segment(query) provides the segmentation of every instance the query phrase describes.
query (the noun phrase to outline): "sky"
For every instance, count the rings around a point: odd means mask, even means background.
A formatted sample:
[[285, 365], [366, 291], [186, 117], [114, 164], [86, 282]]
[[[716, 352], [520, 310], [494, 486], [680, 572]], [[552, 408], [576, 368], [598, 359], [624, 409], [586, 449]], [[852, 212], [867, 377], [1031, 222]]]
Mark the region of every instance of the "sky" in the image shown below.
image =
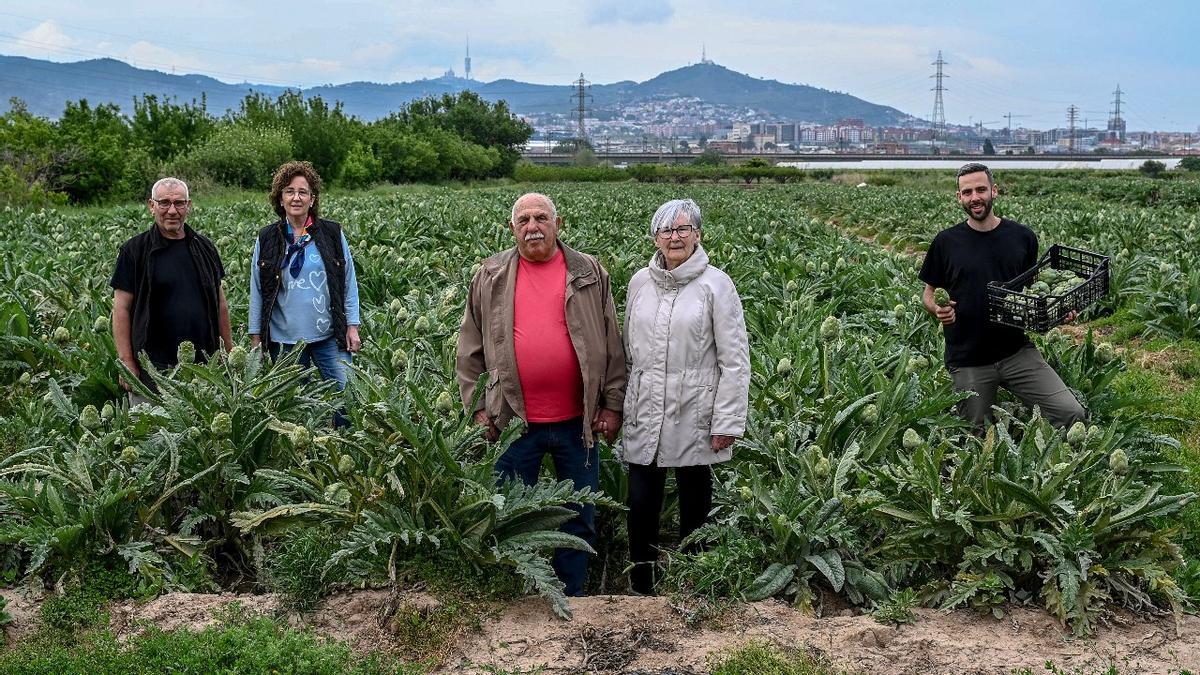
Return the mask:
[[165, 72], [206, 74], [223, 81], [307, 87], [356, 81], [394, 82], [436, 77], [452, 67], [461, 77], [465, 47], [469, 39], [474, 80], [512, 79], [547, 84], [569, 84], [582, 74], [593, 83], [640, 80], [699, 61], [703, 49], [714, 62], [753, 76], [841, 91], [928, 119], [933, 112], [933, 64], [940, 49], [945, 60], [944, 105], [947, 122], [1003, 128], [1010, 112], [1013, 126], [1044, 128], [1066, 125], [1068, 105], [1080, 107], [1080, 123], [1103, 127], [1119, 84], [1129, 130], [1200, 131], [1200, 47], [1194, 34], [1200, 22], [1200, 3], [1195, 0], [1117, 1], [1050, 0], [977, 3], [879, 0], [763, 0], [735, 2], [660, 0], [605, 2], [594, 0], [443, 0], [432, 2], [209, 0], [177, 6], [153, 1], [83, 1], [39, 2], [0, 0], [0, 53], [66, 62], [106, 57]]

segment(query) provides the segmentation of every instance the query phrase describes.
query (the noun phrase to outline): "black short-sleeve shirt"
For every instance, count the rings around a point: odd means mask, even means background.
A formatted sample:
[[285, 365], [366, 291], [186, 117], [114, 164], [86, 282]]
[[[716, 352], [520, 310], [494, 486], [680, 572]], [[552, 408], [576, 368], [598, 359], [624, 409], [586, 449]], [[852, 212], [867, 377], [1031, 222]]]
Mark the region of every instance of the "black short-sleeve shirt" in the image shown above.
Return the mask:
[[964, 221], [937, 234], [931, 244], [919, 274], [919, 279], [932, 286], [946, 289], [955, 303], [956, 321], [944, 327], [946, 366], [963, 367], [989, 365], [1014, 354], [1030, 341], [1022, 330], [989, 322], [987, 314], [987, 283], [1009, 281], [1037, 264], [1038, 241], [1035, 233], [1025, 225], [1003, 218], [1000, 224], [991, 231], [981, 232], [972, 228]]
[[[151, 254], [149, 328], [145, 350], [151, 362], [158, 368], [166, 368], [177, 364], [177, 346], [186, 339], [195, 345], [198, 355], [213, 353], [219, 346], [210, 343], [211, 325], [201, 283], [186, 239], [167, 240], [167, 245]], [[137, 286], [137, 261], [127, 247], [121, 250], [110, 285], [115, 289], [134, 293]], [[225, 275], [221, 268], [218, 272], [218, 280]]]

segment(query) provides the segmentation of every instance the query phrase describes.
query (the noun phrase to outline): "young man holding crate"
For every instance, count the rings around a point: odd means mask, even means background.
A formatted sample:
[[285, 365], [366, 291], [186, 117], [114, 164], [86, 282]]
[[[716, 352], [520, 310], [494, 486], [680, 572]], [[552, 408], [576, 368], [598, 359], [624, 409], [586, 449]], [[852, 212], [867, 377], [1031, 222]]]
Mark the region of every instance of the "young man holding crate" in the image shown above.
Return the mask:
[[[961, 403], [958, 412], [981, 431], [989, 420], [999, 386], [1003, 386], [1029, 406], [1038, 405], [1045, 417], [1055, 425], [1063, 428], [1088, 417], [1085, 410], [1021, 329], [989, 322], [987, 283], [1009, 281], [1038, 263], [1038, 239], [1030, 228], [992, 213], [992, 204], [998, 193], [991, 171], [984, 164], [970, 163], [960, 168], [957, 175], [957, 198], [968, 219], [937, 234], [928, 251], [918, 277], [925, 282], [923, 304], [943, 325], [945, 341], [945, 362], [956, 389], [976, 394]], [[951, 302], [940, 306], [935, 299], [935, 289], [946, 289]]]

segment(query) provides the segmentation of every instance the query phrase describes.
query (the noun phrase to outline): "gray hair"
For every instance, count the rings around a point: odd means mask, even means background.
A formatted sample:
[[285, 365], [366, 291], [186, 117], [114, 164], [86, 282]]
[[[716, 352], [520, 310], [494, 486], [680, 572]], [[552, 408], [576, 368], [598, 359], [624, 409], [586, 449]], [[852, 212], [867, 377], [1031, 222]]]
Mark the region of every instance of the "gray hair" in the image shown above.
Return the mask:
[[531, 192], [520, 195], [514, 202], [510, 214], [510, 223], [515, 223], [516, 219], [517, 205], [523, 200], [527, 198], [537, 198], [543, 200], [549, 206], [551, 221], [557, 220], [557, 211], [554, 202], [545, 194]]
[[701, 228], [702, 218], [699, 206], [692, 199], [675, 199], [662, 204], [657, 210], [652, 218], [650, 226], [650, 237], [655, 238], [659, 230], [667, 227], [671, 227], [680, 214], [686, 215], [691, 226], [697, 230]]
[[150, 193], [150, 198], [154, 200], [157, 196], [160, 188], [179, 187], [185, 192], [185, 198], [190, 199], [188, 187], [186, 183], [180, 179], [173, 177], [164, 177], [155, 182], [152, 187]]

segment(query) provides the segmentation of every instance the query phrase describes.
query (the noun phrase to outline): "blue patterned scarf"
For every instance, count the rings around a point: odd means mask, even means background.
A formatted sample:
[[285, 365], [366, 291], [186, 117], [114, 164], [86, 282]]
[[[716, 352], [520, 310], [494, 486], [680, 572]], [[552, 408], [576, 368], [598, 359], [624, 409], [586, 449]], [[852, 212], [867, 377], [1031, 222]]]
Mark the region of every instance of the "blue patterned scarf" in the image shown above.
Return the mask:
[[[307, 232], [297, 240], [290, 225], [285, 228], [285, 232], [289, 246], [281, 264], [281, 269], [287, 267], [293, 279], [298, 278], [302, 270], [305, 258], [304, 249], [312, 240], [311, 235]], [[305, 225], [306, 231], [313, 221], [311, 216], [307, 220]]]

